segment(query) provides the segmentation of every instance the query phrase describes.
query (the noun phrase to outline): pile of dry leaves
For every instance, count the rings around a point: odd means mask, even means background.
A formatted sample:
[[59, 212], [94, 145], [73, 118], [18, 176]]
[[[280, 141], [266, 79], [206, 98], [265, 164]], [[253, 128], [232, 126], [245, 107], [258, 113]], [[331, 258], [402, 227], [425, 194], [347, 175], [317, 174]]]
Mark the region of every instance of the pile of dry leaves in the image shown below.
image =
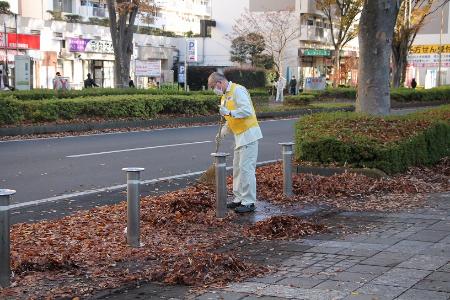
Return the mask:
[[285, 240], [290, 239], [297, 239], [304, 236], [319, 233], [325, 231], [326, 227], [323, 225], [307, 222], [303, 219], [295, 216], [274, 216], [265, 220], [257, 222], [245, 229], [248, 236], [271, 240], [274, 239], [281, 239]]
[[[17, 224], [12, 227], [11, 236], [12, 269], [14, 274], [11, 287], [0, 291], [0, 298], [22, 299], [37, 298], [59, 298], [77, 296], [89, 296], [102, 289], [118, 287], [128, 283], [147, 281], [159, 281], [173, 284], [202, 285], [216, 283], [220, 284], [268, 272], [266, 267], [239, 259], [239, 248], [225, 253], [216, 250], [226, 248], [244, 235], [253, 239], [291, 239], [323, 231], [324, 227], [294, 217], [284, 216], [273, 217], [249, 227], [234, 221], [235, 215], [231, 214], [226, 219], [216, 219], [214, 209], [215, 192], [204, 186], [199, 185], [153, 197], [146, 197], [141, 200], [141, 248], [130, 248], [126, 242], [126, 203], [96, 208], [57, 220], [45, 221], [33, 224]], [[387, 179], [374, 179], [361, 175], [349, 173], [327, 177], [300, 174], [295, 176], [293, 184], [295, 195], [291, 200], [282, 196], [282, 174], [280, 163], [257, 169], [258, 193], [259, 198], [276, 203], [326, 204], [347, 210], [391, 210], [419, 206], [423, 193], [449, 190], [450, 160], [446, 159], [434, 168], [412, 168], [408, 173]]]
[[327, 204], [344, 210], [365, 211], [387, 211], [416, 207], [421, 205], [424, 193], [450, 191], [450, 159], [446, 158], [432, 168], [411, 168], [407, 173], [388, 178], [377, 179], [354, 173], [346, 173], [327, 177], [308, 174], [298, 174], [293, 176], [293, 189], [295, 196], [289, 199], [283, 196], [281, 181], [283, 177], [281, 164], [272, 165], [259, 168], [257, 174], [258, 194], [259, 198], [278, 203]]
[[169, 283], [181, 283], [190, 285], [219, 284], [264, 273], [268, 270], [262, 266], [239, 260], [235, 253], [215, 253], [215, 250], [223, 246], [229, 241], [241, 237], [241, 226], [230, 222], [233, 216], [222, 220], [216, 219], [213, 207], [214, 193], [201, 185], [155, 197], [141, 199], [141, 236], [142, 248], [129, 248], [126, 242], [126, 203], [97, 208], [58, 220], [29, 224], [20, 224], [13, 226], [11, 234], [12, 268], [14, 275], [11, 288], [0, 290], [0, 298], [9, 296], [15, 299], [26, 298], [52, 298], [89, 295], [101, 289], [118, 287], [126, 283], [144, 281], [159, 281]]

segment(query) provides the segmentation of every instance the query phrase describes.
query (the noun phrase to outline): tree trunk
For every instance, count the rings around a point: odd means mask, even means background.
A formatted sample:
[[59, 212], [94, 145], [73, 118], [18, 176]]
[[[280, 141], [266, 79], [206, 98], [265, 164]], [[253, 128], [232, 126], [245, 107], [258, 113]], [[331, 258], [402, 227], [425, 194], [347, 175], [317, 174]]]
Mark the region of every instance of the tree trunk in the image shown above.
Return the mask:
[[392, 86], [395, 88], [402, 86], [405, 80], [406, 70], [407, 64], [408, 46], [408, 42], [406, 39], [402, 39], [398, 44], [392, 46]]
[[340, 51], [339, 47], [336, 47], [335, 50], [334, 70], [335, 75], [334, 73], [333, 87], [337, 88], [339, 86], [340, 82]]
[[116, 88], [124, 88], [128, 87], [130, 72], [130, 66], [131, 56], [133, 52], [133, 45], [134, 23], [138, 11], [138, 7], [137, 5], [127, 10], [122, 10], [121, 13], [116, 13], [115, 0], [107, 0], [110, 19], [110, 29], [114, 52], [115, 57], [114, 80]]
[[384, 0], [374, 1], [370, 0], [365, 2], [361, 15], [358, 33], [360, 57], [358, 71], [358, 95], [356, 103], [356, 111], [370, 114], [381, 115], [387, 115], [390, 111], [390, 89], [389, 85], [390, 79], [389, 73], [392, 41], [393, 33], [399, 8], [402, 0]]

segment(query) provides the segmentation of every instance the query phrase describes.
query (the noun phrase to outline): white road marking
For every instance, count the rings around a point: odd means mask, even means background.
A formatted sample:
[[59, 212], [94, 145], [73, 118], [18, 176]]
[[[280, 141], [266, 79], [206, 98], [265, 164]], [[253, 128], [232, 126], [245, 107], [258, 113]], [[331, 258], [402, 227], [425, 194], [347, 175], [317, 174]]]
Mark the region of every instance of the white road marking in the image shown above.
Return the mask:
[[94, 156], [107, 154], [125, 152], [135, 151], [152, 149], [163, 148], [174, 147], [190, 145], [201, 144], [210, 143], [213, 141], [200, 141], [198, 142], [183, 143], [177, 144], [161, 145], [157, 146], [153, 146], [136, 148], [125, 149], [108, 151], [92, 153], [83, 154], [71, 155], [65, 157], [67, 158], [74, 158], [90, 156]]
[[[77, 138], [83, 137], [100, 136], [115, 135], [133, 133], [147, 132], [158, 131], [170, 130], [183, 129], [195, 128], [208, 127], [217, 127], [217, 124], [204, 124], [206, 125], [183, 126], [166, 128], [144, 129], [140, 130], [124, 131], [110, 132], [91, 134], [70, 135], [59, 137], [43, 137], [27, 139], [16, 139], [10, 140], [0, 141], [0, 143], [25, 142], [33, 141], [46, 140], [58, 139]], [[300, 116], [295, 116], [290, 118], [276, 119], [265, 120], [257, 121], [260, 123], [270, 122], [283, 121], [287, 121], [298, 118]]]
[[[116, 190], [126, 188], [128, 184], [123, 184], [96, 189], [95, 189], [57, 196], [43, 199], [20, 203], [13, 204], [9, 206], [9, 209], [17, 209], [32, 206], [53, 202], [61, 200], [69, 199], [81, 196]], [[147, 180], [142, 180], [140, 184], [151, 184], [169, 180], [185, 178], [203, 174], [206, 170], [201, 171], [188, 173], [171, 176]], [[281, 160], [270, 160], [268, 161], [258, 162], [256, 166], [260, 166], [273, 163], [280, 161]], [[233, 167], [227, 167], [227, 170], [231, 170]]]

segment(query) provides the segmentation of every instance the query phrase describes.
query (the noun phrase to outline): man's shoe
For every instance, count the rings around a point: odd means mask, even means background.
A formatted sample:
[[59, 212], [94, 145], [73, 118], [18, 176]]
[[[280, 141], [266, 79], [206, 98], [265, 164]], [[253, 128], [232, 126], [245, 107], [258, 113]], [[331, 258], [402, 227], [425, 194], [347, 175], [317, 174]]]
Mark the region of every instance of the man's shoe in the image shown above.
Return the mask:
[[241, 202], [229, 202], [231, 203], [227, 203], [227, 208], [232, 209], [234, 209], [240, 206], [241, 206]]
[[238, 213], [247, 213], [254, 212], [256, 208], [254, 204], [249, 204], [251, 205], [241, 205], [235, 208], [235, 212]]

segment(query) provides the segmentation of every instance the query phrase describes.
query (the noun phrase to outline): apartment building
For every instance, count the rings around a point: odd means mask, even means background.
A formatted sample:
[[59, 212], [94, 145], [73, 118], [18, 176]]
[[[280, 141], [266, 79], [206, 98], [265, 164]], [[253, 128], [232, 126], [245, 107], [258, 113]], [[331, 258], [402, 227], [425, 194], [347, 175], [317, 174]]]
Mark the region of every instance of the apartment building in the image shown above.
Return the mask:
[[[14, 55], [28, 55], [31, 59], [33, 87], [51, 88], [53, 78], [57, 72], [68, 78], [72, 88], [81, 88], [89, 72], [100, 87], [114, 87], [114, 56], [109, 27], [91, 25], [78, 22], [70, 23], [55, 19], [51, 12], [60, 12], [64, 15], [81, 15], [84, 22], [92, 18], [107, 18], [109, 14], [103, 0], [8, 0], [11, 10], [17, 17], [4, 15], [0, 17], [1, 24], [5, 25], [7, 33], [6, 44], [0, 45], [0, 63], [5, 69], [8, 65], [10, 76], [14, 78]], [[146, 86], [149, 81], [169, 82], [174, 80], [172, 71], [174, 62], [178, 61], [179, 51], [177, 47], [184, 41], [176, 38], [135, 34], [132, 69], [133, 75], [136, 63], [150, 61], [160, 65], [161, 72], [150, 78], [136, 78], [136, 84]], [[176, 31], [182, 33], [189, 31], [200, 33], [200, 20], [208, 17], [209, 2], [204, 0], [200, 1], [194, 0], [184, 1], [167, 1], [159, 3], [152, 1], [156, 6], [162, 5], [151, 25], [162, 29]], [[137, 22], [137, 26], [148, 26], [140, 17]]]
[[[440, 85], [445, 85], [450, 84], [450, 74], [449, 70], [450, 64], [450, 42], [449, 23], [450, 5], [447, 3], [439, 8], [433, 9], [434, 13], [428, 16], [424, 25], [415, 38], [414, 42], [408, 57], [408, 63], [405, 81], [405, 86], [410, 86], [412, 78], [415, 78], [418, 85], [427, 88], [431, 88]], [[444, 0], [439, 0], [435, 5], [442, 5]]]
[[[266, 0], [230, 0], [226, 1], [212, 0], [211, 8], [211, 18], [216, 22], [216, 26], [211, 29], [212, 40], [205, 42], [206, 51], [203, 56], [205, 65], [213, 65], [225, 67], [234, 65], [230, 60], [230, 50], [231, 42], [227, 36], [233, 32], [232, 28], [236, 21], [245, 10], [263, 13], [269, 11], [291, 11], [298, 17], [299, 37], [290, 43], [286, 56], [283, 73], [285, 77], [290, 78], [293, 74], [298, 78], [328, 78], [332, 70], [332, 61], [333, 47], [330, 30], [331, 26], [321, 11], [317, 9], [315, 0], [280, 0], [276, 1]], [[348, 58], [357, 58], [357, 42], [353, 41], [341, 53], [341, 58], [343, 62]], [[348, 83], [355, 83], [357, 70], [355, 69], [348, 74]]]

